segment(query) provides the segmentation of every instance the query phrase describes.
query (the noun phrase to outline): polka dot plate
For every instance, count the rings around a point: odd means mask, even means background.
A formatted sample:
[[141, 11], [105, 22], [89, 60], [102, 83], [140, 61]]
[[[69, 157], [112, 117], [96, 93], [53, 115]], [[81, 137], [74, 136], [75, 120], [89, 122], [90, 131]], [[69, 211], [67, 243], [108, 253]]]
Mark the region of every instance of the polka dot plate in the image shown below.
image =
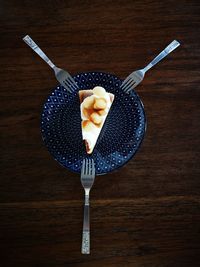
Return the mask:
[[100, 72], [89, 72], [77, 74], [74, 78], [80, 89], [91, 89], [98, 85], [104, 87], [109, 92], [114, 94], [115, 98], [111, 108], [92, 154], [88, 155], [85, 149], [85, 145], [82, 139], [80, 109], [80, 104], [77, 90], [72, 94], [68, 93], [66, 89], [60, 85], [54, 89], [44, 105], [41, 120], [41, 129], [44, 142], [52, 156], [63, 166], [74, 172], [80, 173], [83, 158], [93, 158], [95, 162], [96, 172], [98, 175], [110, 172], [122, 166], [130, 160], [136, 153], [144, 137], [146, 126], [146, 119], [143, 105], [137, 93], [133, 90], [128, 94], [123, 92], [120, 88], [122, 80], [112, 74]]

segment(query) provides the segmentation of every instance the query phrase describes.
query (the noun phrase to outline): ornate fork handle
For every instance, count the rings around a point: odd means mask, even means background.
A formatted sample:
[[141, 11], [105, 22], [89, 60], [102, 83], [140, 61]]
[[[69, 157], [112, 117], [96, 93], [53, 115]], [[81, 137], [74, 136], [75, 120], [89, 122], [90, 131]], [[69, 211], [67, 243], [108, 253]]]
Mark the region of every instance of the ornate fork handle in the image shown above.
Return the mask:
[[145, 73], [148, 70], [160, 61], [175, 49], [181, 44], [177, 41], [175, 40], [171, 42], [163, 51], [150, 62], [143, 70]]
[[88, 232], [84, 231], [86, 232], [83, 232], [82, 241], [82, 254], [90, 254], [90, 232], [86, 231]]
[[26, 35], [23, 39], [26, 44], [40, 56], [51, 68], [54, 68], [55, 66], [53, 63], [47, 56], [39, 47], [32, 39], [29, 35]]
[[82, 254], [90, 254], [90, 231], [89, 214], [89, 193], [85, 193], [85, 197], [84, 214], [83, 230], [82, 241], [82, 251], [81, 249]]

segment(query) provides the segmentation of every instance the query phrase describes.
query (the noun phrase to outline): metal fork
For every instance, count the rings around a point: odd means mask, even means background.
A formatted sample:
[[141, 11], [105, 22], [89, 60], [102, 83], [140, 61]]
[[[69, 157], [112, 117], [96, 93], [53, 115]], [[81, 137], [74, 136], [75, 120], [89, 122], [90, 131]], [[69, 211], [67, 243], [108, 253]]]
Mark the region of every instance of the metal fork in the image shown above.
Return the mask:
[[68, 72], [55, 66], [53, 63], [39, 47], [31, 38], [29, 35], [26, 35], [23, 39], [23, 41], [41, 57], [50, 67], [54, 70], [56, 78], [62, 86], [66, 88], [71, 94], [73, 91], [78, 89], [78, 87], [75, 81]]
[[125, 79], [121, 85], [121, 87], [123, 91], [128, 93], [131, 89], [135, 88], [143, 79], [146, 72], [170, 53], [180, 45], [180, 44], [178, 41], [174, 40], [156, 57], [144, 68], [133, 72]]
[[84, 159], [83, 161], [81, 173], [81, 182], [83, 187], [85, 191], [85, 196], [84, 215], [83, 227], [82, 240], [82, 246], [81, 250], [82, 254], [90, 254], [90, 232], [89, 213], [89, 196], [90, 190], [94, 182], [95, 176], [95, 169], [94, 160], [92, 159]]

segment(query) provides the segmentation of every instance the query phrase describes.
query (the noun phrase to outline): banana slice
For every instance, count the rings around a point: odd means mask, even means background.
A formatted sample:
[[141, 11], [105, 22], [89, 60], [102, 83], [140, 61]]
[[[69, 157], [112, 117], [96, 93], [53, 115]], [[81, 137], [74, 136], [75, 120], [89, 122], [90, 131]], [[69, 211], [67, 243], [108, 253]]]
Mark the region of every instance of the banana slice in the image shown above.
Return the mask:
[[106, 92], [104, 88], [100, 86], [96, 86], [95, 88], [94, 86], [93, 92], [94, 94], [100, 97], [105, 97], [106, 93]]
[[101, 109], [105, 109], [107, 105], [107, 103], [105, 99], [103, 98], [96, 98], [95, 101], [94, 105], [94, 109], [101, 110]]
[[100, 124], [102, 122], [102, 118], [97, 112], [93, 112], [90, 117], [90, 119], [91, 119], [93, 123], [98, 124]]

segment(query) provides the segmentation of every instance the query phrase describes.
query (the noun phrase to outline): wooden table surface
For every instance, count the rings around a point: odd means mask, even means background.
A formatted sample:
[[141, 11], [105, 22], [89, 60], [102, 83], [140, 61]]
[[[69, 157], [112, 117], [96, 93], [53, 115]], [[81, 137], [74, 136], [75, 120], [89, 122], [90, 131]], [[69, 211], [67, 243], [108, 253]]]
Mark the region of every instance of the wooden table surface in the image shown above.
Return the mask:
[[[1, 161], [0, 192], [0, 267], [13, 266], [37, 266], [128, 267], [198, 267], [200, 258], [200, 141], [199, 137], [200, 127], [200, 66], [200, 2], [196, 0], [186, 1], [138, 1], [127, 0], [85, 1], [76, 0], [28, 1], [0, 0], [0, 54], [1, 66], [0, 70], [1, 84]], [[83, 209], [83, 192], [79, 176], [61, 167], [51, 156], [42, 142], [40, 130], [40, 116], [45, 99], [57, 83], [52, 72], [44, 62], [26, 46], [22, 39], [27, 33], [32, 37], [58, 66], [65, 68], [72, 74], [79, 72], [98, 70], [112, 73], [124, 79], [130, 72], [144, 66], [173, 39], [181, 41], [181, 46], [147, 74], [142, 84], [136, 88], [144, 104], [148, 121], [148, 129], [143, 143], [138, 153], [127, 165], [115, 172], [97, 178], [91, 194], [91, 255], [81, 255], [80, 251]]]

